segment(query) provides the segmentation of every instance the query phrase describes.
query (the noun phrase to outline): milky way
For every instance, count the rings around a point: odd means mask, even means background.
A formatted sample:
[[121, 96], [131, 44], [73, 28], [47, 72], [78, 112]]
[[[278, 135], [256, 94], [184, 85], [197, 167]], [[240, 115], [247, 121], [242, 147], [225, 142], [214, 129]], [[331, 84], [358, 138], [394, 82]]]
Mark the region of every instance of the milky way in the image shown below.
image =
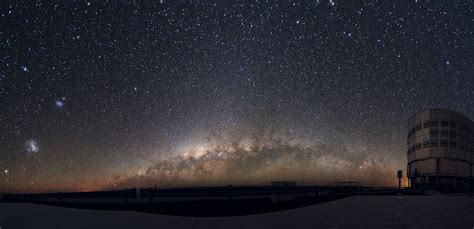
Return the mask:
[[345, 181], [350, 178], [367, 183], [383, 185], [390, 179], [395, 168], [383, 158], [378, 157], [377, 153], [371, 154], [358, 154], [346, 152], [346, 149], [334, 146], [316, 145], [300, 142], [296, 140], [290, 141], [285, 137], [280, 137], [269, 135], [255, 135], [250, 138], [245, 138], [234, 136], [227, 140], [220, 138], [210, 140], [194, 146], [179, 154], [154, 161], [151, 165], [134, 176], [116, 180], [113, 185], [133, 187], [151, 185], [166, 186], [226, 185], [230, 183], [237, 185], [268, 185], [271, 181], [280, 180], [296, 180], [302, 184], [307, 183], [311, 184], [318, 183], [326, 184], [331, 183], [335, 180]]
[[337, 181], [356, 180], [365, 185], [391, 186], [397, 184], [396, 169], [406, 169], [406, 121], [414, 112], [429, 107], [440, 107], [454, 110], [474, 118], [474, 89], [473, 3], [469, 1], [405, 1], [397, 3], [380, 1], [165, 1], [151, 1], [94, 1], [10, 1], [0, 4], [0, 107], [0, 172], [0, 191], [28, 192], [55, 191], [81, 191], [131, 187], [165, 187], [221, 185], [263, 185], [275, 180], [291, 180], [303, 184], [329, 184]]

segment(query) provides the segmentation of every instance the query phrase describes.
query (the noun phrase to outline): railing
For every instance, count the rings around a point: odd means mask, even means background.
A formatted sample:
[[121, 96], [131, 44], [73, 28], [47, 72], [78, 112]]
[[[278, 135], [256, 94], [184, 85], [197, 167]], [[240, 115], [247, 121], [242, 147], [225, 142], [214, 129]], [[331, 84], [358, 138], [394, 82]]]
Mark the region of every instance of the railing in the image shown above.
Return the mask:
[[127, 189], [129, 190], [110, 191], [88, 192], [79, 192], [57, 193], [49, 193], [27, 194], [7, 194], [3, 195], [3, 200], [24, 201], [44, 201], [52, 198], [57, 199], [60, 204], [63, 199], [70, 199], [77, 198], [75, 199], [88, 198], [123, 198], [125, 203], [128, 203], [128, 199], [137, 199], [136, 189]]
[[230, 199], [240, 196], [268, 196], [292, 194], [328, 195], [354, 194], [359, 191], [359, 186], [220, 186], [218, 187], [205, 187], [183, 188], [176, 188], [156, 189], [152, 188], [144, 189], [132, 189], [116, 191], [82, 192], [54, 193], [22, 194], [7, 194], [3, 195], [3, 200], [8, 201], [48, 201], [48, 199], [57, 199], [58, 203], [62, 203], [63, 200], [68, 199], [113, 198], [123, 198], [126, 205], [129, 199], [149, 198], [150, 202], [153, 203], [153, 197], [171, 198], [198, 197], [226, 197]]
[[326, 191], [339, 192], [346, 192], [353, 191], [353, 188], [343, 187], [310, 186], [234, 186], [222, 186], [218, 187], [208, 187], [186, 188], [153, 189], [140, 189], [140, 196], [145, 198], [150, 197], [208, 197], [231, 196], [250, 196], [269, 195], [288, 194], [309, 193], [328, 192]]

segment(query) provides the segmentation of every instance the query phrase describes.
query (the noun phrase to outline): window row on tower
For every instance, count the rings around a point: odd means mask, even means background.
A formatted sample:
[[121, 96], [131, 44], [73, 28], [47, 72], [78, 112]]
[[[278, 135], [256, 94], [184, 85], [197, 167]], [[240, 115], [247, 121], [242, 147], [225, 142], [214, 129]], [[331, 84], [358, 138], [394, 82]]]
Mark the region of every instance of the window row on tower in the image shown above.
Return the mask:
[[432, 140], [428, 140], [421, 142], [419, 142], [409, 147], [408, 152], [409, 154], [416, 151], [417, 150], [421, 150], [422, 148], [437, 147], [446, 147], [463, 150], [464, 151], [473, 151], [473, 146], [462, 142], [458, 142], [449, 140], [445, 140], [431, 139]]
[[422, 123], [417, 124], [410, 130], [408, 134], [408, 139], [418, 131], [428, 128], [433, 127], [447, 127], [456, 128], [464, 132], [469, 135], [473, 135], [474, 134], [470, 128], [466, 125], [459, 125], [455, 122], [447, 120], [427, 120]]

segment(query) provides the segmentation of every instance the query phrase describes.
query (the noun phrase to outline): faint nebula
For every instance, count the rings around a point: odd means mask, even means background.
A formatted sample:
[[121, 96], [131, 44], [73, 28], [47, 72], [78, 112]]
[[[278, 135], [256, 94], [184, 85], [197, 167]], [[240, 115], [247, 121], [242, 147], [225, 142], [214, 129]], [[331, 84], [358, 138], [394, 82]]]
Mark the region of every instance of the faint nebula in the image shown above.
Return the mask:
[[37, 141], [35, 139], [31, 139], [27, 141], [26, 141], [24, 145], [25, 149], [28, 153], [35, 153], [39, 152], [39, 147]]

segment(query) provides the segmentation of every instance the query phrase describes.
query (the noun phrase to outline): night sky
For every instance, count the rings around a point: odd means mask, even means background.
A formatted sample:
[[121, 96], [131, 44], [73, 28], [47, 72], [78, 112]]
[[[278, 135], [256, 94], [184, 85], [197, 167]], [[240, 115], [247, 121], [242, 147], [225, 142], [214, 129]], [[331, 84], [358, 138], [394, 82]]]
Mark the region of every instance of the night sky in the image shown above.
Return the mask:
[[0, 7], [0, 192], [82, 191], [155, 186], [170, 187], [221, 185], [266, 185], [275, 180], [289, 180], [304, 184], [328, 184], [336, 181], [355, 180], [365, 185], [397, 186], [396, 169], [406, 170], [406, 153], [407, 119], [418, 110], [431, 107], [449, 108], [474, 118], [474, 3], [470, 1], [277, 1], [144, 1], [84, 1], [2, 1]]

